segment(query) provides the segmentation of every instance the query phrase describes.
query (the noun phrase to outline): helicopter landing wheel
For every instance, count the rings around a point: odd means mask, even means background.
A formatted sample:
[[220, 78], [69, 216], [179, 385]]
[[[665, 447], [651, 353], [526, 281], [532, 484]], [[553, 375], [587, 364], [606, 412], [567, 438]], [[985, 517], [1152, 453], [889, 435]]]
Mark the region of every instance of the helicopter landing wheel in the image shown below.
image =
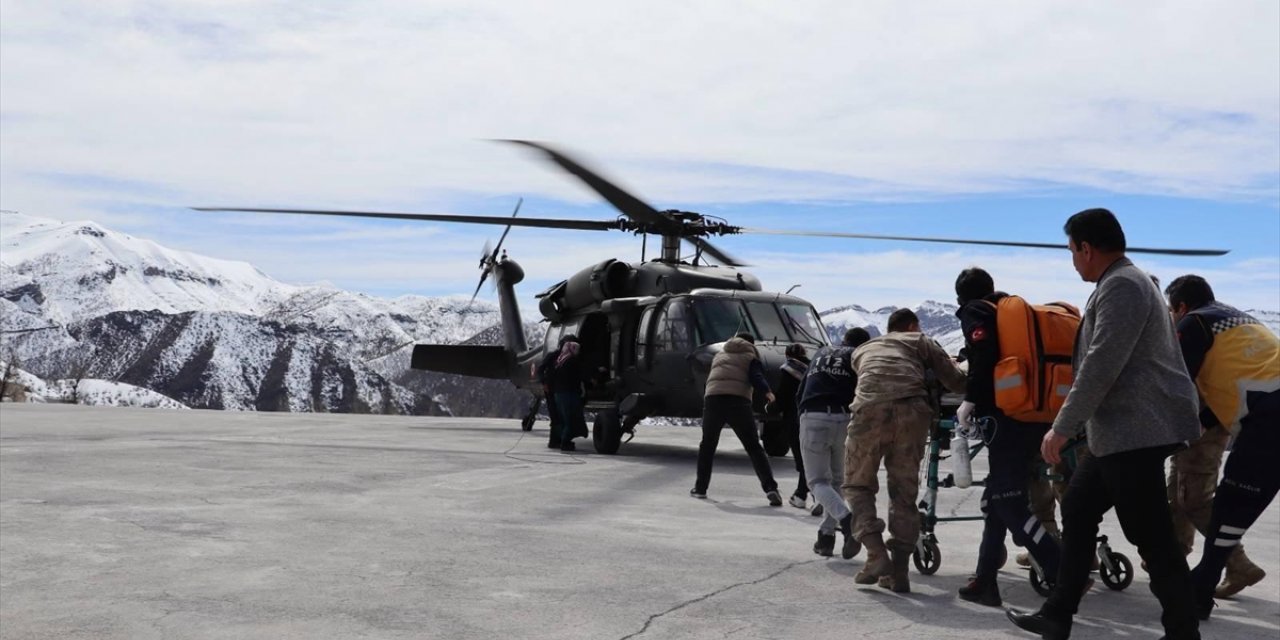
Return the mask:
[[592, 434], [593, 445], [598, 453], [609, 455], [616, 455], [621, 443], [622, 431], [621, 420], [617, 411], [605, 410], [596, 413]]

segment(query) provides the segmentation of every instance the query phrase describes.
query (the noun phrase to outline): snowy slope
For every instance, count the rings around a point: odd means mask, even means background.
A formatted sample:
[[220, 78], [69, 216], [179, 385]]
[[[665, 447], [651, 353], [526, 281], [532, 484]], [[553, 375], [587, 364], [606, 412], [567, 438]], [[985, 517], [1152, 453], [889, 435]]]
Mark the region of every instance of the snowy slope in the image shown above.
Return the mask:
[[[838, 343], [847, 329], [855, 327], [865, 328], [873, 337], [887, 333], [888, 318], [898, 308], [894, 307], [886, 307], [870, 311], [856, 304], [850, 304], [819, 313], [832, 341]], [[912, 308], [920, 320], [921, 330], [935, 339], [948, 353], [957, 354], [964, 344], [963, 336], [960, 330], [959, 320], [955, 315], [957, 309], [956, 305], [931, 301], [926, 301]]]
[[3, 401], [18, 401], [35, 403], [58, 402], [74, 402], [82, 405], [180, 409], [188, 409], [185, 405], [154, 391], [123, 383], [89, 378], [46, 381], [33, 374], [19, 368], [10, 369], [7, 362], [0, 361], [0, 370], [10, 373], [7, 383], [21, 387], [21, 394], [14, 389], [6, 388]]
[[[325, 286], [298, 286], [275, 281], [247, 263], [221, 260], [175, 250], [88, 222], [66, 223], [5, 211], [0, 222], [0, 357], [11, 357], [46, 379], [89, 376], [139, 385], [179, 399], [194, 407], [262, 410], [436, 413], [443, 409], [432, 399], [438, 386], [470, 393], [477, 390], [407, 369], [412, 343], [455, 343], [493, 337], [500, 318], [495, 304], [456, 297], [432, 298], [417, 296], [382, 299]], [[508, 385], [480, 393], [476, 401], [506, 395], [504, 416], [524, 402]], [[477, 412], [474, 403], [453, 402], [467, 413]]]
[[248, 263], [220, 260], [166, 248], [156, 243], [106, 229], [94, 222], [62, 222], [11, 212], [0, 213], [0, 262], [6, 267], [0, 287], [11, 301], [14, 287], [33, 282], [35, 290], [28, 293], [43, 299], [47, 316], [58, 323], [68, 323], [117, 310], [154, 309], [169, 313], [198, 310], [259, 314], [296, 288], [274, 281]]
[[69, 324], [115, 311], [154, 310], [172, 314], [192, 311], [241, 313], [283, 323], [311, 323], [323, 331], [349, 334], [329, 336], [363, 352], [387, 349], [409, 341], [458, 342], [499, 321], [496, 305], [481, 300], [469, 306], [464, 298], [435, 298], [408, 296], [387, 300], [325, 286], [290, 285], [274, 280], [248, 263], [222, 260], [172, 249], [105, 228], [93, 222], [66, 223], [12, 212], [0, 213], [0, 295], [30, 313], [39, 308], [43, 317], [53, 324]]

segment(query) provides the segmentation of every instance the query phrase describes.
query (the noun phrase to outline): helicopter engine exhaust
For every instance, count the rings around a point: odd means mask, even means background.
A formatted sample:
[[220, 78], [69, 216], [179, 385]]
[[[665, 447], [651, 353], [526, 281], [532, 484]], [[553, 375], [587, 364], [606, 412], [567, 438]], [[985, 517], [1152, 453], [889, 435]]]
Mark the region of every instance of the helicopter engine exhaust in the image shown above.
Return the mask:
[[572, 276], [567, 280], [549, 289], [541, 298], [539, 309], [546, 318], [553, 320], [560, 319], [568, 310], [580, 309], [615, 298], [627, 297], [634, 288], [635, 270], [627, 263], [614, 259], [609, 259], [582, 270]]

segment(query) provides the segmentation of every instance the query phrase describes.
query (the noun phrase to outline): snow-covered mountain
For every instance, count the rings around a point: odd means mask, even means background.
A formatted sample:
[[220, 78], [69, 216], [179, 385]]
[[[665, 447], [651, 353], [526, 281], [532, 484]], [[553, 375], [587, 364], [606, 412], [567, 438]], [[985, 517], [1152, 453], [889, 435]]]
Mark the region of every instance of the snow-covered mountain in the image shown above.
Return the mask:
[[[886, 307], [870, 311], [856, 304], [851, 304], [824, 311], [819, 314], [833, 342], [839, 343], [848, 328], [859, 327], [865, 328], [874, 337], [887, 333], [888, 318], [899, 307]], [[956, 316], [957, 306], [953, 304], [926, 301], [913, 308], [920, 321], [922, 331], [931, 336], [949, 353], [956, 354], [964, 345], [963, 335], [960, 330], [959, 320]]]
[[10, 366], [8, 362], [0, 361], [0, 370], [5, 378], [0, 383], [0, 397], [9, 402], [66, 402], [94, 406], [119, 406], [174, 409], [188, 409], [182, 403], [154, 391], [125, 383], [89, 378], [46, 381], [24, 370]]
[[463, 386], [449, 376], [408, 370], [409, 355], [414, 342], [452, 343], [499, 338], [497, 305], [481, 301], [470, 304], [465, 298], [409, 296], [386, 300], [322, 285], [299, 286], [276, 281], [247, 263], [222, 260], [175, 250], [88, 222], [66, 223], [7, 211], [0, 215], [0, 325], [5, 331], [0, 347], [33, 373], [51, 379], [82, 375], [137, 385], [163, 393], [195, 407], [264, 410], [441, 413], [447, 402], [454, 410], [492, 415], [488, 408], [439, 396], [438, 387], [493, 401], [505, 416], [529, 400], [500, 381], [475, 381]]

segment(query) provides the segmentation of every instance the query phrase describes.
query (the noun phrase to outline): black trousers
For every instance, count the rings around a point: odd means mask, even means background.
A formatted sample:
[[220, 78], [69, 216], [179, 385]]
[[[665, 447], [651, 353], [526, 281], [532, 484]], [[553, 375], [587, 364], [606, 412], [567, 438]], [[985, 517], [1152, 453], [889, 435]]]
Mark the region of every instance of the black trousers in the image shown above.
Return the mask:
[[784, 414], [783, 423], [787, 431], [790, 449], [798, 476], [797, 486], [794, 495], [807, 499], [809, 492], [803, 460], [800, 437], [799, 414]]
[[549, 386], [544, 385], [544, 398], [547, 408], [549, 423], [549, 443], [558, 447], [561, 443], [561, 436], [563, 427], [563, 423], [555, 402], [555, 393], [551, 390]]
[[1228, 556], [1240, 543], [1242, 537], [1280, 491], [1280, 475], [1274, 470], [1280, 451], [1280, 390], [1268, 394], [1254, 406], [1241, 422], [1241, 427], [1224, 467], [1222, 479], [1215, 493], [1210, 526], [1200, 562], [1192, 573], [1197, 599], [1202, 603], [1212, 599], [1214, 589], [1221, 578]]
[[714, 457], [723, 427], [726, 423], [732, 428], [748, 454], [763, 490], [767, 492], [777, 489], [768, 458], [760, 442], [750, 401], [744, 397], [729, 395], [712, 395], [704, 398], [704, 408], [702, 428], [703, 433], [699, 448], [695, 489], [705, 493], [709, 485]]
[[1142, 559], [1147, 562], [1151, 590], [1163, 607], [1162, 623], [1169, 638], [1197, 637], [1198, 623], [1186, 559], [1175, 537], [1165, 489], [1164, 461], [1177, 449], [1171, 445], [1085, 458], [1072, 476], [1062, 503], [1063, 534], [1062, 553], [1056, 586], [1041, 610], [1046, 616], [1067, 620], [1076, 613], [1090, 572], [1100, 521], [1113, 506], [1126, 539], [1136, 546]]
[[984, 430], [984, 439], [987, 443], [989, 470], [982, 498], [982, 510], [985, 516], [976, 574], [978, 581], [993, 583], [1004, 557], [1006, 532], [1011, 534], [1015, 543], [1029, 551], [1050, 580], [1057, 576], [1060, 562], [1059, 544], [1043, 527], [1040, 521], [1029, 511], [1027, 462], [1036, 452], [1049, 425], [1025, 423], [998, 416], [992, 427]]

